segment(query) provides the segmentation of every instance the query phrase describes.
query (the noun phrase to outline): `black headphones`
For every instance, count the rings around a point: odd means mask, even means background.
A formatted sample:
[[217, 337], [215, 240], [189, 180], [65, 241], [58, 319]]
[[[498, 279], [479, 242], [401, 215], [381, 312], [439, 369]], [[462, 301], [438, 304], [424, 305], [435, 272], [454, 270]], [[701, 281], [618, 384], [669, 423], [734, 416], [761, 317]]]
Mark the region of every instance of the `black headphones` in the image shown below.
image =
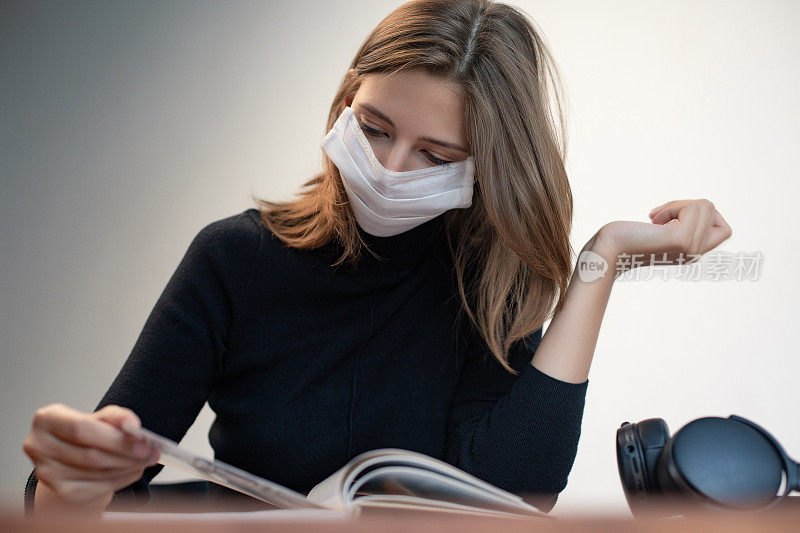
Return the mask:
[[[633, 424], [625, 421], [617, 431], [616, 446], [618, 469], [626, 499], [634, 517], [643, 515], [670, 516], [676, 514], [691, 514], [693, 509], [713, 509], [730, 511], [763, 509], [778, 504], [793, 490], [800, 490], [800, 465], [788, 456], [776, 439], [767, 431], [753, 422], [742, 417], [731, 415], [727, 418], [705, 417], [696, 419], [688, 423], [670, 437], [666, 422], [660, 418], [647, 419]], [[784, 493], [777, 495], [782, 485]]]

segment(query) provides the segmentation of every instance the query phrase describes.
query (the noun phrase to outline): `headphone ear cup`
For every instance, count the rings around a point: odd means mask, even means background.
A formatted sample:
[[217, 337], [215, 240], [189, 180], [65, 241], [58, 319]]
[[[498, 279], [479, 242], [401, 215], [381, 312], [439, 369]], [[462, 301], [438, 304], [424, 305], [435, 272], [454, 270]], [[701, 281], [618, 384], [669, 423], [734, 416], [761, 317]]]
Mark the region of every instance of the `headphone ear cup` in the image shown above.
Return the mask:
[[655, 483], [658, 485], [661, 496], [660, 508], [661, 512], [660, 516], [672, 516], [678, 514], [687, 515], [692, 509], [691, 505], [697, 502], [687, 501], [685, 493], [676, 482], [672, 475], [670, 465], [672, 459], [671, 450], [674, 440], [674, 435], [667, 442], [657, 460], [654, 470]]
[[637, 423], [624, 422], [617, 431], [616, 447], [618, 468], [623, 490], [631, 512], [636, 516], [647, 511], [647, 501], [659, 492], [654, 475], [655, 463], [665, 442], [669, 436], [667, 425], [662, 419], [648, 419]]
[[664, 452], [659, 456], [654, 470], [655, 476], [655, 480], [660, 489], [661, 492], [665, 494], [672, 494], [682, 492], [670, 473], [669, 464], [670, 460], [670, 454], [671, 442], [669, 446], [665, 446]]
[[759, 508], [774, 503], [785, 472], [781, 453], [761, 429], [744, 419], [713, 417], [703, 417], [692, 421], [676, 432], [666, 447], [663, 462], [657, 472], [658, 482], [665, 487], [671, 485], [680, 492], [693, 494], [696, 500], [714, 507], [745, 509]]
[[657, 463], [663, 449], [669, 438], [669, 430], [665, 421], [660, 418], [653, 418], [641, 421], [637, 425], [642, 452], [643, 460], [643, 468], [645, 475], [647, 491], [653, 494], [660, 493], [661, 490], [657, 480]]

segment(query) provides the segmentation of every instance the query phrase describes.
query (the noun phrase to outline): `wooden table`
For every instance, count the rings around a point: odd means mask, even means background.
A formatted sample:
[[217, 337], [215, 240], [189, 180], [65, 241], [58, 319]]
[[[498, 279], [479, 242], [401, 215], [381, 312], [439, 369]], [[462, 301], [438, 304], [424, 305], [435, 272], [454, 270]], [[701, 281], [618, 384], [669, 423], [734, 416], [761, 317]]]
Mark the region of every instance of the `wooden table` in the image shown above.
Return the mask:
[[561, 532], [565, 531], [664, 532], [680, 531], [704, 533], [721, 532], [800, 532], [800, 511], [794, 506], [751, 513], [702, 513], [690, 517], [648, 518], [636, 519], [611, 515], [583, 515], [572, 517], [552, 517], [545, 519], [467, 516], [450, 514], [378, 510], [365, 511], [353, 518], [325, 514], [325, 510], [314, 516], [291, 510], [262, 511], [257, 515], [247, 512], [222, 518], [187, 512], [184, 518], [173, 515], [168, 518], [143, 513], [131, 520], [101, 520], [77, 516], [57, 516], [25, 518], [20, 512], [0, 509], [0, 532], [16, 531], [25, 532], [56, 531], [74, 532], [83, 531], [113, 532], [146, 531], [150, 533], [175, 533], [180, 531], [203, 532], [244, 532], [285, 531], [303, 533], [368, 533], [449, 533], [475, 533], [479, 532], [506, 533], [545, 531]]

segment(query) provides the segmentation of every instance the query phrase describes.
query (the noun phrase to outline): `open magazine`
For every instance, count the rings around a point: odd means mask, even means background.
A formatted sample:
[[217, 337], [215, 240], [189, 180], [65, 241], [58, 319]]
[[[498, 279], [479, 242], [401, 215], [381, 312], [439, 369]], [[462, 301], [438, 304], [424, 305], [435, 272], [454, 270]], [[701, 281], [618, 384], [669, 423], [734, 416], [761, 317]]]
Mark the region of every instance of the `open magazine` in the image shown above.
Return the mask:
[[161, 453], [158, 462], [248, 495], [262, 501], [283, 509], [299, 509], [303, 508], [339, 510], [353, 513], [365, 508], [395, 508], [467, 513], [490, 516], [511, 515], [546, 518], [550, 517], [524, 501], [521, 497], [493, 486], [444, 462], [417, 452], [396, 448], [377, 449], [360, 454], [313, 488], [307, 496], [218, 460], [207, 459], [180, 448], [177, 443], [146, 429], [127, 426], [124, 431], [153, 445]]

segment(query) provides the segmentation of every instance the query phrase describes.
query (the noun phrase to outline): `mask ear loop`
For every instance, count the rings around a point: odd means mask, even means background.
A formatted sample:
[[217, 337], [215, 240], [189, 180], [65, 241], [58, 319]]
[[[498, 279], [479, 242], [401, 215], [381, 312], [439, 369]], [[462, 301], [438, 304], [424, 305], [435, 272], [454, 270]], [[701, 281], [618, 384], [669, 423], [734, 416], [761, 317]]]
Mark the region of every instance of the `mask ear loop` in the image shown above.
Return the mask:
[[772, 434], [757, 424], [745, 418], [734, 415], [730, 415], [728, 418], [747, 424], [760, 432], [773, 446], [779, 453], [783, 462], [786, 479], [786, 484], [782, 495], [776, 495], [776, 498], [769, 504], [765, 508], [771, 507], [777, 504], [787, 497], [789, 493], [796, 490], [800, 491], [800, 464], [791, 459]]

